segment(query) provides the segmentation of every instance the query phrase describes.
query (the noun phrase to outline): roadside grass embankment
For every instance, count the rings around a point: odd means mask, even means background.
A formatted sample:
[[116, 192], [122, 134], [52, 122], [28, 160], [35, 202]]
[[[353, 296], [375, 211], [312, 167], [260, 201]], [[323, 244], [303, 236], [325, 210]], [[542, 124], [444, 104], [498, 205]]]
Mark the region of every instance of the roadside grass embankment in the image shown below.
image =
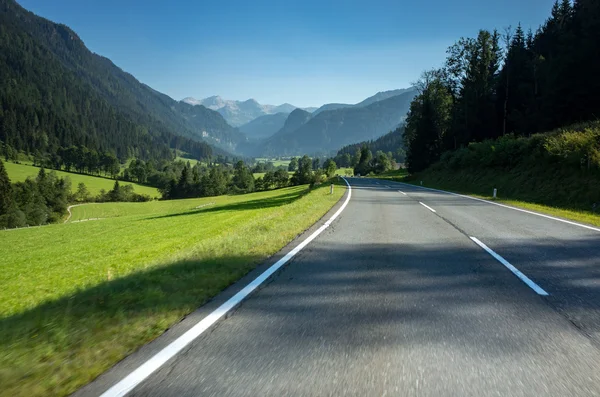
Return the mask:
[[[58, 176], [62, 178], [67, 177], [71, 180], [71, 188], [72, 192], [76, 191], [79, 183], [84, 183], [92, 196], [99, 195], [101, 188], [108, 192], [114, 187], [115, 180], [108, 178], [83, 174], [54, 170]], [[29, 177], [35, 178], [41, 168], [31, 165], [23, 164], [18, 164], [10, 162], [5, 162], [4, 165], [12, 183], [25, 181]], [[135, 193], [147, 195], [153, 198], [161, 196], [157, 188], [137, 184], [131, 182], [119, 181], [123, 185], [133, 185]], [[48, 173], [53, 170], [47, 169]]]
[[404, 182], [405, 179], [408, 175], [408, 171], [407, 173], [406, 169], [400, 168], [402, 169], [388, 171], [384, 172], [375, 176], [376, 178], [381, 179], [393, 181]]
[[280, 249], [324, 215], [343, 195], [346, 186], [338, 186], [330, 196], [328, 183], [309, 191], [307, 185], [245, 195], [137, 203], [92, 204], [74, 207], [72, 221], [90, 218], [106, 218], [97, 221], [56, 224], [41, 228], [0, 232], [0, 329], [0, 396], [26, 396], [67, 395], [90, 381], [127, 355], [153, 339]]
[[[588, 189], [580, 194], [585, 195], [597, 188], [592, 181], [585, 179], [574, 182], [572, 187], [569, 183], [561, 184], [560, 180], [554, 181], [552, 177], [561, 175], [557, 169], [555, 173], [549, 172], [545, 180], [541, 174], [544, 170], [515, 170], [511, 172], [496, 172], [492, 170], [454, 171], [431, 170], [416, 174], [406, 178], [402, 182], [418, 185], [423, 181], [423, 186], [468, 195], [554, 216], [600, 227], [600, 201], [597, 212], [593, 212], [590, 205], [588, 210], [583, 210], [578, 195], [582, 189]], [[493, 188], [497, 188], [497, 199], [493, 198]], [[574, 197], [572, 202], [565, 201], [565, 197]], [[573, 176], [565, 175], [565, 180], [569, 180]]]
[[508, 135], [495, 140], [473, 143], [465, 148], [445, 153], [439, 162], [425, 170], [409, 176], [383, 176], [383, 178], [419, 185], [422, 181], [424, 186], [493, 200], [493, 189], [497, 189], [497, 201], [518, 207], [593, 225], [600, 226], [600, 122], [591, 122], [572, 126], [543, 134], [536, 134], [529, 137], [516, 137]]

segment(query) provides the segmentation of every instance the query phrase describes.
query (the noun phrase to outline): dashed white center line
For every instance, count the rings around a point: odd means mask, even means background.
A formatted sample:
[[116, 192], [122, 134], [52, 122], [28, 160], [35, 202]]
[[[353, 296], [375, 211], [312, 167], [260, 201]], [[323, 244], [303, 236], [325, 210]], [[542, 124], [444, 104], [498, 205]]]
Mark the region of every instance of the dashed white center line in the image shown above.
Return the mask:
[[399, 193], [401, 193], [406, 196], [408, 194], [402, 191], [398, 190]]
[[473, 241], [487, 252], [493, 257], [501, 263], [525, 283], [538, 294], [544, 296], [550, 295], [543, 289], [521, 272], [515, 267], [503, 258], [503, 257], [496, 253], [479, 240], [476, 238], [471, 236], [470, 239]]
[[418, 203], [420, 204], [431, 211], [435, 213], [437, 212], [432, 208], [421, 202]]

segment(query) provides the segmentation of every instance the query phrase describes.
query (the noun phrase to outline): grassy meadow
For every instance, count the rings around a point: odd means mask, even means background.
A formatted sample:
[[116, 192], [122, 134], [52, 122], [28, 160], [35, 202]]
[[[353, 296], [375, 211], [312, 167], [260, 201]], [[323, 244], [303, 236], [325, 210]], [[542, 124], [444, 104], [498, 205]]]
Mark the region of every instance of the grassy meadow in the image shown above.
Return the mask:
[[[69, 177], [71, 181], [71, 188], [74, 193], [79, 183], [83, 182], [86, 186], [91, 195], [95, 196], [99, 193], [101, 189], [108, 191], [112, 189], [115, 181], [111, 179], [102, 177], [81, 174], [61, 171], [55, 171], [59, 177]], [[10, 162], [5, 162], [4, 165], [12, 183], [25, 181], [29, 177], [36, 177], [40, 168], [31, 165], [23, 164], [17, 164]], [[129, 184], [133, 185], [135, 193], [148, 195], [151, 197], [160, 197], [160, 194], [156, 188], [145, 186], [130, 182], [119, 182], [125, 185]], [[49, 172], [52, 170], [46, 170]]]
[[343, 167], [337, 169], [335, 175], [342, 176], [352, 176], [354, 173], [354, 171], [352, 167]]
[[[27, 396], [68, 395], [144, 344], [153, 339], [281, 248], [325, 214], [340, 198], [345, 190], [341, 186], [330, 196], [328, 185], [311, 189], [301, 186], [244, 195], [139, 203], [88, 204], [72, 208], [73, 216], [67, 224], [55, 224], [40, 228], [0, 231], [0, 343], [0, 396]], [[104, 218], [85, 222], [75, 222], [90, 218]]]
[[185, 163], [190, 162], [190, 164], [193, 168], [197, 163], [201, 162], [199, 160], [195, 159], [188, 158], [179, 156], [177, 156], [175, 160], [176, 161], [182, 161]]
[[[263, 178], [266, 173], [267, 172], [262, 172], [264, 173], [253, 173], [253, 175], [255, 179], [259, 178]], [[294, 172], [292, 171], [288, 171], [288, 176], [291, 178], [293, 176]]]
[[258, 162], [269, 163], [267, 162], [272, 162], [275, 168], [276, 167], [283, 166], [287, 167], [289, 165], [290, 161], [289, 159], [287, 160], [274, 159], [264, 158], [256, 158], [255, 160]]

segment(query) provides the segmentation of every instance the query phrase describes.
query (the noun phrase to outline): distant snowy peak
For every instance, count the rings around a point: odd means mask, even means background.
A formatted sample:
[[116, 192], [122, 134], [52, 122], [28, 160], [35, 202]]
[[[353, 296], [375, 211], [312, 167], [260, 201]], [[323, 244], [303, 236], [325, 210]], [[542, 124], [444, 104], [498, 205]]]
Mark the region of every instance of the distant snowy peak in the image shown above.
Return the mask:
[[259, 103], [254, 99], [249, 99], [244, 101], [226, 100], [218, 96], [213, 96], [200, 100], [191, 97], [184, 98], [182, 101], [192, 105], [202, 105], [212, 110], [219, 112], [227, 121], [232, 126], [238, 127], [251, 121], [261, 116], [279, 113], [291, 113], [297, 107], [287, 103], [280, 105], [263, 105]]
[[201, 101], [198, 100], [192, 97], [187, 97], [183, 99], [180, 101], [187, 103], [191, 105], [198, 105], [202, 104]]

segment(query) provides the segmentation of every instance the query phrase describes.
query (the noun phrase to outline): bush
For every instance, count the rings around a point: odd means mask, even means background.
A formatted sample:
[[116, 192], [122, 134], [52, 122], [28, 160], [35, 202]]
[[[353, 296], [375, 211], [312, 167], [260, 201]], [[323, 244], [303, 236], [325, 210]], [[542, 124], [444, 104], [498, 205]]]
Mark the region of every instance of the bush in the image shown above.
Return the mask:
[[600, 170], [600, 125], [593, 129], [589, 128], [575, 131], [569, 130], [564, 130], [543, 134], [536, 134], [530, 137], [516, 137], [512, 135], [506, 135], [495, 140], [491, 140], [470, 144], [465, 148], [443, 153], [439, 162], [433, 165], [430, 169], [450, 169], [454, 170], [478, 168], [501, 169], [512, 169], [520, 165], [536, 166], [543, 164], [582, 170]]
[[495, 140], [473, 143], [464, 148], [442, 154], [440, 161], [419, 174], [412, 176], [412, 180], [423, 180], [440, 188], [487, 195], [496, 187], [506, 197], [549, 205], [556, 205], [569, 208], [591, 210], [594, 204], [600, 203], [600, 123], [587, 124], [528, 137], [504, 136]]

